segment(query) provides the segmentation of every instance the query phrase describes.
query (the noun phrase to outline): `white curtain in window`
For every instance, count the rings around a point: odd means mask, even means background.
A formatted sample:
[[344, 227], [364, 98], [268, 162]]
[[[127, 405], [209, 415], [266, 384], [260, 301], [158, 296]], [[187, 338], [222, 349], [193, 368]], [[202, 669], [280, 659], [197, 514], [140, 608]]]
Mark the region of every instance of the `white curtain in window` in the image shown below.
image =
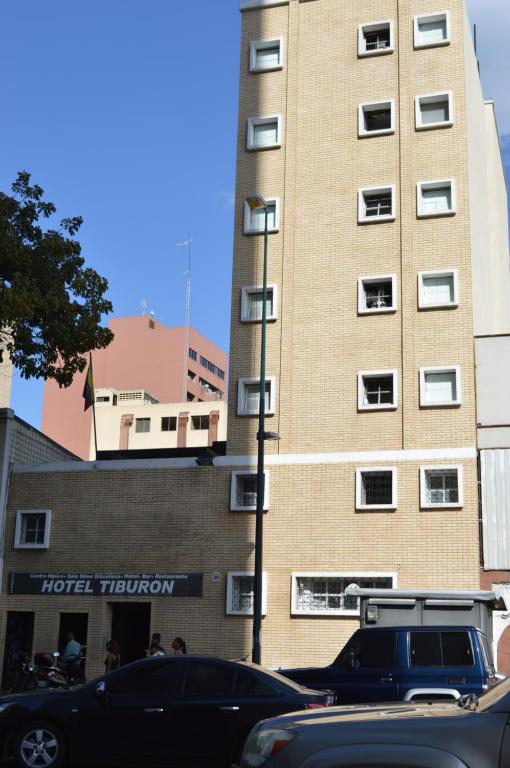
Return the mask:
[[429, 403], [447, 403], [455, 401], [457, 398], [456, 375], [452, 370], [452, 372], [430, 373], [425, 374], [425, 379], [426, 401]]
[[272, 146], [277, 143], [278, 135], [278, 125], [277, 121], [259, 124], [255, 124], [253, 127], [253, 144], [258, 147]]
[[432, 21], [423, 21], [418, 23], [419, 31], [419, 35], [420, 43], [425, 44], [429, 43], [431, 44], [441, 42], [446, 39], [446, 22], [445, 18], [440, 20]]
[[[257, 232], [264, 232], [265, 222], [265, 213], [264, 209], [251, 209], [250, 230]], [[275, 205], [268, 205], [268, 230], [275, 229]]]
[[424, 213], [444, 213], [450, 211], [452, 207], [451, 200], [451, 189], [450, 186], [433, 189], [426, 189], [422, 190], [422, 207]]
[[280, 50], [278, 45], [277, 47], [257, 49], [256, 66], [260, 68], [267, 68], [279, 66], [280, 62]]
[[449, 120], [449, 109], [448, 100], [443, 100], [441, 101], [426, 103], [422, 103], [420, 107], [422, 124], [430, 124], [434, 123], [445, 122]]
[[454, 282], [452, 274], [447, 276], [427, 277], [423, 278], [423, 288], [425, 303], [433, 305], [436, 304], [444, 304], [453, 302], [454, 298]]

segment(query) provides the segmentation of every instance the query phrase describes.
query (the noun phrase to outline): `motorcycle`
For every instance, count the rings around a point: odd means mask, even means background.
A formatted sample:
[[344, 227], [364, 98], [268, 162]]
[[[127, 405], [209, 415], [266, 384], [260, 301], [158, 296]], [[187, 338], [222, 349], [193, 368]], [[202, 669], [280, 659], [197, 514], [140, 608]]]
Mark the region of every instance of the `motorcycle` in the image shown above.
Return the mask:
[[50, 688], [66, 688], [86, 682], [84, 671], [85, 658], [84, 653], [85, 649], [83, 647], [81, 653], [63, 658], [59, 662], [60, 654], [56, 652], [52, 654], [47, 652], [39, 652], [34, 655], [34, 663], [32, 664], [27, 654], [20, 654], [20, 662], [12, 685], [8, 693], [22, 692]]
[[37, 689], [37, 670], [35, 666], [31, 664], [30, 658], [25, 652], [20, 652], [18, 655], [18, 663], [12, 684], [7, 693], [29, 692]]

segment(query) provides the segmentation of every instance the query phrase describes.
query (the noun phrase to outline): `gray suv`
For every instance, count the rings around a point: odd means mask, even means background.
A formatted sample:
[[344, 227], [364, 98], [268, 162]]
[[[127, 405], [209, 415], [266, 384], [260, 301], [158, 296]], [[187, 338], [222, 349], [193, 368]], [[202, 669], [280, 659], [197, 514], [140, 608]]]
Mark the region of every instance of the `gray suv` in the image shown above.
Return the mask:
[[377, 768], [510, 768], [510, 677], [480, 697], [469, 695], [460, 700], [458, 704], [442, 702], [437, 703], [343, 706], [314, 713], [302, 712], [270, 719], [255, 726], [246, 742], [240, 768]]

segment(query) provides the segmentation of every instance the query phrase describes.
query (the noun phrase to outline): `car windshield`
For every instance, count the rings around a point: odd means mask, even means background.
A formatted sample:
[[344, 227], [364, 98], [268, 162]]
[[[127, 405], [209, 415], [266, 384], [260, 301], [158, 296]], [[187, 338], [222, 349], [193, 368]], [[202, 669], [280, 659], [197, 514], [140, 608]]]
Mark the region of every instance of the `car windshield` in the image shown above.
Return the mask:
[[483, 712], [488, 710], [500, 701], [506, 694], [510, 693], [510, 677], [504, 679], [493, 687], [486, 693], [479, 697], [478, 704], [476, 708], [476, 712]]

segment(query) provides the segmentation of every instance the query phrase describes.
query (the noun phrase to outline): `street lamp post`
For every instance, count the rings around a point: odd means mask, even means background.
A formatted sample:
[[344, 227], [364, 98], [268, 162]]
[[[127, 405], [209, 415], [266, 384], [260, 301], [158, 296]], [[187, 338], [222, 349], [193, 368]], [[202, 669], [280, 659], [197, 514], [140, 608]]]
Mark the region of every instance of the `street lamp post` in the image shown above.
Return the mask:
[[263, 267], [260, 365], [258, 432], [257, 437], [258, 445], [256, 487], [256, 510], [255, 553], [253, 620], [252, 660], [256, 664], [261, 664], [261, 642], [263, 571], [263, 548], [264, 476], [265, 408], [266, 379], [265, 372], [266, 365], [267, 289], [268, 226], [268, 203], [264, 198], [256, 194], [248, 196], [247, 201], [251, 210], [264, 210], [264, 244]]

